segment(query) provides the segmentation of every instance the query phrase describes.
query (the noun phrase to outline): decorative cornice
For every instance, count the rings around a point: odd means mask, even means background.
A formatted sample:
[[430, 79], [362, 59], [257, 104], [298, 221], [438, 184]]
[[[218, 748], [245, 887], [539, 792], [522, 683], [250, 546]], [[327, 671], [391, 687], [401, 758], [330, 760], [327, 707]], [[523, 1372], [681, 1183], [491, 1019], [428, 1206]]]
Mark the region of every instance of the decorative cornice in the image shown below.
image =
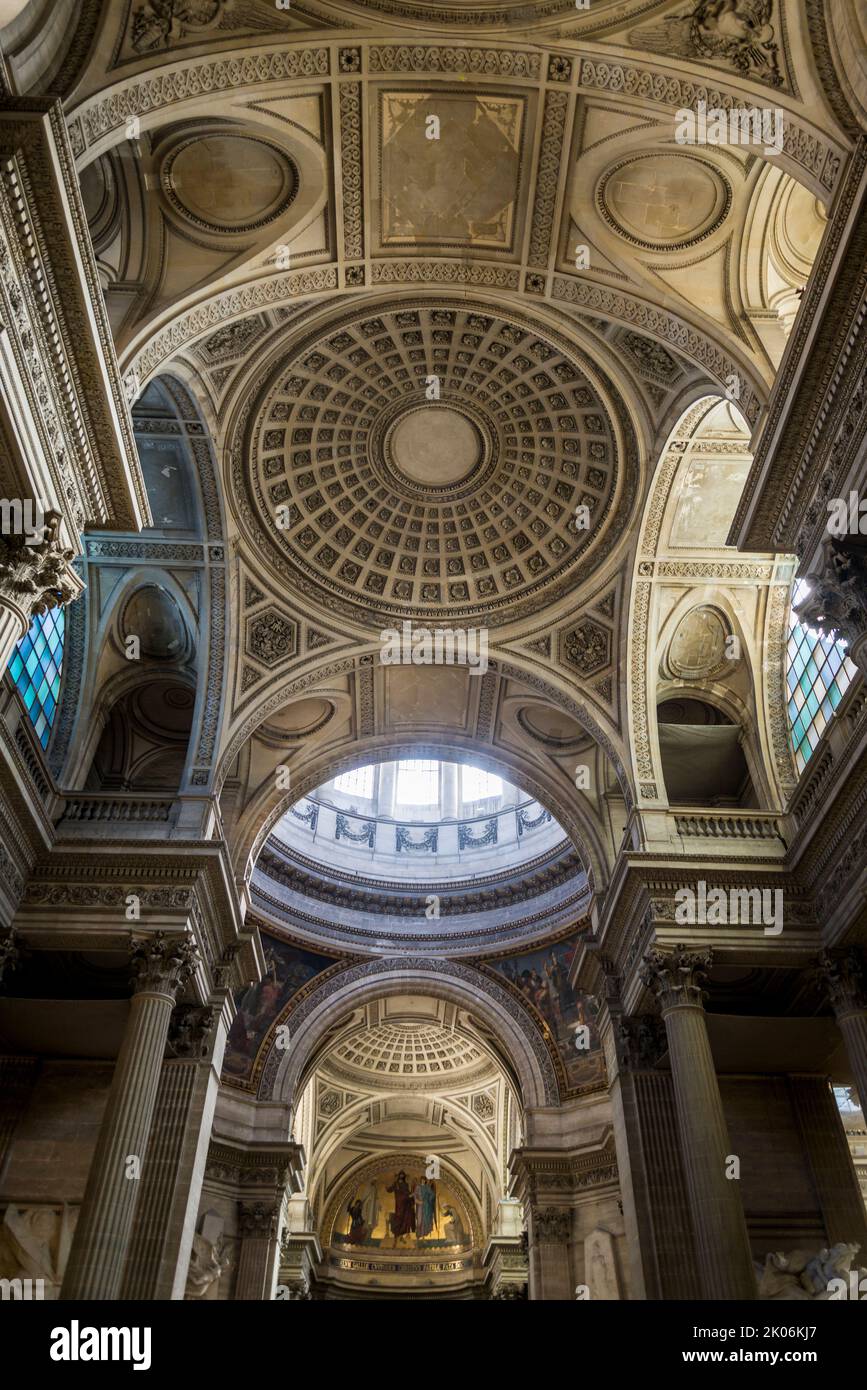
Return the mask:
[[[46, 430], [54, 420], [55, 435], [47, 435], [46, 455], [53, 469], [57, 499], [76, 498], [70, 529], [80, 532], [87, 522], [133, 529], [151, 522], [150, 509], [135, 445], [125, 390], [121, 380], [62, 109], [58, 103], [29, 97], [7, 101], [0, 116], [0, 151], [5, 155], [0, 190], [6, 246], [0, 242], [0, 272], [5, 265], [14, 278], [6, 284], [24, 377], [32, 381], [33, 413]], [[34, 351], [37, 355], [34, 371], [29, 370]]]

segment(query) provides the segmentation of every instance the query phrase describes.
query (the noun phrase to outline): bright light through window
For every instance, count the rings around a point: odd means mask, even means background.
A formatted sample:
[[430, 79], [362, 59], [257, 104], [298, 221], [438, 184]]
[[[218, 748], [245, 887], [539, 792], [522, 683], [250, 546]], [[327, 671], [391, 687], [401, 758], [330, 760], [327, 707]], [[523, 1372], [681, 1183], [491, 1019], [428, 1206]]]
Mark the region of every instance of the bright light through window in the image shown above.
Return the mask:
[[374, 767], [369, 765], [338, 776], [334, 781], [335, 790], [348, 795], [353, 795], [363, 799], [371, 799], [373, 795], [374, 779]]
[[787, 703], [792, 745], [798, 773], [804, 769], [857, 670], [846, 655], [845, 646], [829, 637], [823, 637], [800, 622], [793, 606], [802, 601], [810, 591], [806, 581], [799, 581], [794, 587], [787, 651]]
[[416, 760], [399, 761], [398, 767], [396, 797], [399, 804], [406, 806], [424, 806], [438, 804], [440, 798], [439, 785], [439, 765], [436, 761]]
[[478, 768], [463, 766], [461, 770], [461, 789], [463, 802], [473, 802], [501, 795], [503, 789], [502, 778]]

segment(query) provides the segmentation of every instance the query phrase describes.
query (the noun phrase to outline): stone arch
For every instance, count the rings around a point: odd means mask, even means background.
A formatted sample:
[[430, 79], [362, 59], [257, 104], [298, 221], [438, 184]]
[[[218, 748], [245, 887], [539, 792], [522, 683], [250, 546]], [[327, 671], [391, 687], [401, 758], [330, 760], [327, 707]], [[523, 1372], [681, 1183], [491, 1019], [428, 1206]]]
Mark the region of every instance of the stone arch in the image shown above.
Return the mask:
[[265, 796], [248, 808], [234, 845], [233, 856], [238, 877], [248, 878], [271, 829], [291, 805], [332, 777], [373, 761], [389, 761], [403, 757], [436, 757], [458, 762], [471, 762], [485, 770], [498, 773], [518, 784], [549, 810], [572, 841], [585, 867], [591, 887], [600, 888], [607, 882], [607, 859], [604, 846], [595, 829], [549, 780], [540, 778], [528, 761], [517, 755], [511, 758], [476, 740], [450, 738], [439, 732], [419, 730], [401, 738], [391, 734], [355, 740], [343, 756], [329, 751], [307, 765], [302, 780], [293, 782], [291, 792], [280, 791], [272, 785]]
[[[470, 966], [444, 959], [406, 956], [362, 962], [324, 980], [272, 1025], [270, 1045], [259, 1077], [258, 1100], [293, 1106], [318, 1052], [331, 1030], [350, 1010], [387, 995], [413, 993], [433, 995], [473, 1011], [499, 1045], [500, 1054], [515, 1077], [523, 1108], [557, 1106], [561, 1094], [557, 1071], [541, 1031], [523, 1004], [503, 985]], [[289, 1045], [277, 1046], [277, 1027], [287, 1027]]]

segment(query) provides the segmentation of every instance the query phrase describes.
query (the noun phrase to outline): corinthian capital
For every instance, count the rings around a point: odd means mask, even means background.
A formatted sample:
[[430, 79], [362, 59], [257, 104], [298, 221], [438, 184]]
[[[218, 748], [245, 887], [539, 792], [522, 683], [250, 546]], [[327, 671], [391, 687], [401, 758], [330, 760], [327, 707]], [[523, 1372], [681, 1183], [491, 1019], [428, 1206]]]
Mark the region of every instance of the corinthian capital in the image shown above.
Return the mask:
[[60, 545], [59, 537], [62, 518], [59, 512], [49, 511], [46, 516], [42, 540], [34, 545], [28, 544], [23, 536], [0, 536], [0, 599], [20, 612], [27, 623], [36, 614], [68, 603], [82, 591], [82, 582], [70, 566], [75, 552]]
[[239, 1226], [243, 1237], [272, 1239], [278, 1234], [280, 1211], [279, 1203], [257, 1201], [239, 1203]]
[[850, 948], [834, 956], [826, 950], [821, 953], [817, 961], [817, 975], [825, 990], [828, 999], [837, 1017], [867, 1010], [867, 983], [865, 979], [864, 965], [860, 953], [854, 948]]
[[808, 576], [812, 592], [795, 608], [800, 620], [829, 634], [833, 631], [849, 645], [851, 658], [867, 671], [867, 561], [867, 551], [852, 540], [834, 539], [827, 540], [824, 551], [824, 565], [820, 574]]
[[644, 962], [639, 972], [642, 983], [652, 989], [663, 1013], [678, 1007], [702, 1007], [705, 993], [703, 985], [712, 962], [712, 952], [709, 948], [697, 951], [688, 951], [683, 945], [675, 945], [669, 952], [654, 948], [643, 957]]
[[562, 1243], [568, 1240], [571, 1226], [570, 1212], [568, 1208], [558, 1207], [545, 1207], [533, 1205], [531, 1209], [532, 1228], [535, 1241], [547, 1243]]
[[134, 993], [155, 992], [176, 996], [182, 986], [194, 972], [199, 959], [195, 946], [188, 937], [158, 931], [146, 939], [132, 946], [131, 959]]

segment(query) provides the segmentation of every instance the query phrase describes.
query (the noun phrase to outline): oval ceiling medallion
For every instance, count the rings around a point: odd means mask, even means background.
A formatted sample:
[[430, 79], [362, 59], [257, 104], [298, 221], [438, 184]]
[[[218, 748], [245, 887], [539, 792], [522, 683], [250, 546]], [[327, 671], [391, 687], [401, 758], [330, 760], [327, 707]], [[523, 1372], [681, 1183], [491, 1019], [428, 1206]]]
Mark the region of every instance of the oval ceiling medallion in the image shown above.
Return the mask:
[[[492, 624], [541, 607], [568, 585], [570, 592], [611, 547], [627, 521], [635, 495], [635, 440], [624, 405], [605, 378], [563, 340], [485, 307], [447, 301], [355, 310], [297, 346], [270, 377], [245, 436], [242, 418], [233, 447], [233, 475], [241, 506], [259, 546], [267, 539], [280, 571], [328, 605], [364, 620], [421, 617], [437, 620], [482, 615]], [[627, 466], [622, 468], [619, 439], [626, 440]]]
[[234, 234], [254, 231], [268, 224], [288, 208], [297, 192], [297, 173], [289, 157], [276, 145], [257, 136], [221, 131], [185, 140], [173, 149], [163, 164], [162, 183], [166, 196], [178, 212], [198, 226], [211, 231]]
[[605, 173], [597, 189], [597, 206], [607, 222], [633, 245], [657, 251], [675, 251], [694, 245], [714, 232], [724, 221], [731, 205], [732, 191], [728, 181], [707, 161], [686, 154], [666, 155], [652, 153], [633, 157], [618, 163]]
[[698, 679], [707, 678], [725, 667], [729, 629], [722, 614], [712, 607], [701, 606], [693, 609], [681, 619], [672, 638], [668, 652], [667, 663], [670, 673], [678, 679]]

